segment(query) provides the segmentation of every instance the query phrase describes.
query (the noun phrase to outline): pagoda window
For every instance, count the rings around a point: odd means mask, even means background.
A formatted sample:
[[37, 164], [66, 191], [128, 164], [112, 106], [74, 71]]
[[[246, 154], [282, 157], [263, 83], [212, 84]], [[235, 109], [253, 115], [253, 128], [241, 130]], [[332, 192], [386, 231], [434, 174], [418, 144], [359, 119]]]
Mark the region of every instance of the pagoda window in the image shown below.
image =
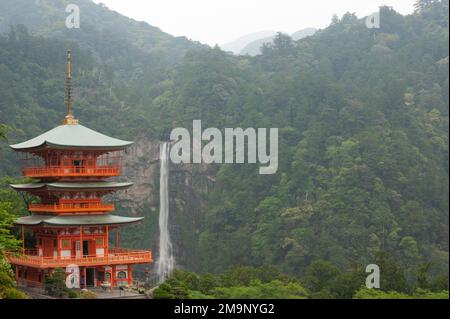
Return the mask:
[[61, 239], [61, 249], [70, 249], [71, 247], [71, 240], [69, 239]]
[[96, 247], [104, 247], [104, 238], [102, 237], [97, 237], [96, 240]]

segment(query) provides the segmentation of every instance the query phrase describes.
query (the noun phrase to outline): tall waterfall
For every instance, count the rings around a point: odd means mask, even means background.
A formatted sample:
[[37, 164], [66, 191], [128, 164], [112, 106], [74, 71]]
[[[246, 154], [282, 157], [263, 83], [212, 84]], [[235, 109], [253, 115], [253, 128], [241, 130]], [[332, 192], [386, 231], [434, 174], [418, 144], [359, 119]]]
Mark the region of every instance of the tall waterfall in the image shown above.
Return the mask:
[[159, 223], [160, 237], [159, 256], [157, 273], [158, 281], [160, 284], [169, 276], [173, 269], [175, 263], [172, 244], [170, 239], [169, 228], [169, 192], [168, 188], [169, 180], [169, 142], [165, 142], [160, 145], [160, 202]]

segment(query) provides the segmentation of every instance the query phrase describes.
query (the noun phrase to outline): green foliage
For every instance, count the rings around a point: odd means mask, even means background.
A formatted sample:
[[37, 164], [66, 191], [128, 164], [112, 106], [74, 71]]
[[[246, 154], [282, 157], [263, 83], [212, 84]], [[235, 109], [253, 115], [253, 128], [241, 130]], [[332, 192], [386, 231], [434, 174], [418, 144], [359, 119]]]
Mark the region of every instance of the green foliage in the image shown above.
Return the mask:
[[[198, 286], [198, 290], [202, 291], [201, 292], [206, 294], [210, 292], [217, 286], [218, 286], [217, 280], [214, 275], [210, 274], [211, 273], [207, 273], [203, 275], [200, 278]], [[194, 289], [196, 288], [192, 287], [193, 290], [196, 290]]]
[[153, 293], [153, 297], [156, 299], [184, 299], [188, 298], [189, 294], [188, 293], [189, 291], [186, 284], [175, 278], [170, 278], [164, 283], [159, 286]]
[[388, 291], [388, 292], [376, 289], [370, 289], [364, 288], [356, 292], [355, 299], [448, 299], [449, 295], [448, 291], [434, 292], [423, 290], [418, 290], [413, 294], [411, 295], [394, 291]]
[[27, 294], [25, 294], [19, 290], [14, 288], [6, 288], [2, 290], [1, 294], [1, 298], [6, 299], [28, 299], [26, 295]]
[[0, 124], [0, 140], [5, 140], [5, 141], [7, 140], [6, 133], [8, 129], [8, 126], [4, 124]]
[[302, 279], [302, 281], [309, 290], [309, 297], [315, 299], [351, 299], [355, 293], [357, 291], [364, 285], [367, 274], [357, 268], [357, 269], [345, 272], [341, 272], [338, 268], [334, 266], [329, 262], [320, 260], [311, 263]]
[[213, 294], [215, 298], [232, 299], [253, 299], [257, 298], [262, 299], [301, 299], [306, 298], [307, 294], [306, 290], [298, 283], [293, 282], [286, 284], [277, 280], [266, 283], [262, 283], [259, 281], [253, 281], [247, 286], [218, 287], [214, 290]]
[[[97, 299], [98, 297], [96, 293], [92, 291], [88, 290], [81, 290], [80, 294], [80, 298], [83, 299]], [[70, 294], [69, 297], [70, 299]]]
[[80, 298], [80, 294], [76, 291], [72, 289], [70, 289], [67, 293], [67, 297], [72, 299], [75, 298]]
[[[384, 279], [386, 289], [408, 290], [406, 286], [415, 286], [415, 274], [418, 266], [427, 262], [439, 264], [443, 273], [448, 273], [448, 213], [448, 65], [448, 16], [443, 23], [438, 9], [448, 10], [448, 1], [435, 1], [419, 13], [404, 17], [386, 7], [381, 8], [383, 27], [376, 31], [367, 29], [362, 21], [349, 13], [321, 32], [287, 46], [288, 54], [281, 53], [283, 47], [266, 46], [261, 56], [246, 58], [253, 72], [246, 77], [238, 72], [228, 77], [239, 78], [246, 93], [234, 88], [227, 88], [231, 100], [223, 109], [233, 108], [232, 100], [245, 101], [245, 107], [238, 112], [242, 120], [237, 119], [230, 126], [280, 127], [280, 163], [277, 175], [260, 177], [251, 165], [222, 166], [218, 169], [214, 190], [210, 195], [204, 225], [199, 237], [200, 262], [191, 263], [194, 270], [220, 272], [235, 264], [259, 265], [268, 264], [280, 266], [283, 271], [301, 278], [312, 262], [323, 259], [329, 261], [341, 271], [355, 264], [366, 265], [375, 261], [378, 250], [387, 251], [398, 264], [394, 267], [388, 263], [382, 267], [395, 271]], [[249, 96], [252, 91], [249, 82], [256, 83], [261, 95]], [[207, 58], [196, 62], [198, 69], [208, 69]], [[432, 41], [421, 30], [433, 33]], [[194, 81], [191, 72], [184, 81]], [[233, 69], [233, 63], [229, 63], [228, 72]]]
[[56, 268], [50, 276], [46, 276], [45, 278], [44, 285], [45, 290], [48, 295], [55, 297], [60, 297], [58, 298], [66, 297], [69, 291], [65, 283], [66, 275], [64, 269], [58, 268]]
[[[284, 274], [277, 268], [273, 266], [266, 266], [255, 267], [245, 266], [239, 266], [231, 268], [222, 274], [220, 276], [220, 284], [227, 287], [234, 286], [245, 285], [249, 285], [253, 281], [259, 281], [263, 283], [267, 283], [276, 280], [287, 283], [294, 280], [294, 279]], [[205, 274], [202, 278], [211, 275]]]
[[15, 288], [15, 284], [12, 278], [9, 274], [4, 272], [0, 270], [0, 299], [27, 299], [27, 297], [24, 293], [19, 290]]
[[4, 250], [17, 250], [22, 242], [17, 240], [13, 234], [11, 233], [11, 229], [14, 223], [16, 216], [10, 213], [12, 207], [11, 203], [5, 202], [0, 202], [0, 256], [3, 256]]
[[306, 272], [305, 276], [303, 280], [306, 286], [313, 294], [318, 293], [320, 294], [324, 292], [328, 286], [330, 286], [331, 282], [334, 281], [339, 274], [339, 269], [338, 269], [330, 263], [325, 261], [314, 261], [308, 268]]
[[232, 298], [287, 298], [291, 299], [306, 298], [308, 292], [296, 280], [280, 273], [279, 271], [272, 267], [261, 267], [257, 268], [247, 267], [236, 267], [223, 274], [218, 278], [208, 273], [202, 276], [199, 276], [191, 272], [179, 270], [174, 271], [170, 278], [163, 283], [154, 291], [153, 296], [156, 299], [182, 299], [187, 298], [196, 299], [219, 298], [231, 299]]
[[399, 264], [392, 260], [388, 253], [384, 252], [378, 252], [376, 255], [375, 262], [380, 268], [380, 288], [385, 291], [390, 291], [407, 292], [408, 288], [404, 272]]

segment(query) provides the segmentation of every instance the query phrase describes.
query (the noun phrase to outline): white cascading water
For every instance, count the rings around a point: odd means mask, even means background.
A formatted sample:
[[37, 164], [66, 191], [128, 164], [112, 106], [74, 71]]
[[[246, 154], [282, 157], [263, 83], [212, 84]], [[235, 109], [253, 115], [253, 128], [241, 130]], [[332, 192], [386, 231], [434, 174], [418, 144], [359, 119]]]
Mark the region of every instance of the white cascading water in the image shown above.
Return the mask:
[[169, 232], [169, 180], [169, 142], [165, 142], [160, 145], [160, 202], [159, 223], [160, 237], [159, 256], [157, 273], [158, 283], [162, 283], [171, 273], [174, 267], [175, 262], [173, 254], [173, 249]]

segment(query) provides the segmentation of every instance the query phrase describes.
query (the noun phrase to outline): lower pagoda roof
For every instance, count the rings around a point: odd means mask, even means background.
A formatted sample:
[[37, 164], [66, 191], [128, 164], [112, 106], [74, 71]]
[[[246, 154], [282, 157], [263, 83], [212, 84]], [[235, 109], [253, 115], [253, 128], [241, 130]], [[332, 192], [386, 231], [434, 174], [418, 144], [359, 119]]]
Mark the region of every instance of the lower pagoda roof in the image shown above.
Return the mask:
[[19, 225], [25, 225], [32, 226], [41, 225], [64, 226], [92, 225], [108, 225], [125, 224], [137, 222], [143, 220], [143, 217], [128, 217], [113, 215], [88, 215], [66, 216], [42, 215], [38, 214], [34, 214], [29, 216], [21, 217], [14, 222]]
[[125, 182], [52, 182], [48, 183], [42, 182], [44, 183], [15, 184], [9, 184], [12, 188], [19, 191], [42, 190], [80, 190], [84, 189], [93, 190], [102, 190], [115, 189], [113, 190], [123, 189], [127, 188], [133, 185], [133, 183]]

